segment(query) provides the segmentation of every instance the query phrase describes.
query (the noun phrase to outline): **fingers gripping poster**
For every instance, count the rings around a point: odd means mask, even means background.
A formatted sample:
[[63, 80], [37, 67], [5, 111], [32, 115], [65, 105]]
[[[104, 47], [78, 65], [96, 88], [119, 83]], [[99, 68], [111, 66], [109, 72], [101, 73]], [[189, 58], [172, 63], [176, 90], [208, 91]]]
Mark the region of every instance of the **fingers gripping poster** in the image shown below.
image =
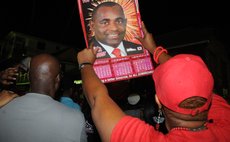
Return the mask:
[[137, 36], [143, 36], [141, 29], [141, 14], [140, 16], [138, 1], [136, 0], [78, 0], [78, 6], [82, 28], [87, 49], [88, 48], [98, 48], [96, 56], [96, 60], [93, 66], [96, 73], [103, 83], [116, 82], [114, 81], [126, 80], [131, 78], [135, 78], [152, 74], [154, 70], [150, 54], [142, 45], [136, 37]]

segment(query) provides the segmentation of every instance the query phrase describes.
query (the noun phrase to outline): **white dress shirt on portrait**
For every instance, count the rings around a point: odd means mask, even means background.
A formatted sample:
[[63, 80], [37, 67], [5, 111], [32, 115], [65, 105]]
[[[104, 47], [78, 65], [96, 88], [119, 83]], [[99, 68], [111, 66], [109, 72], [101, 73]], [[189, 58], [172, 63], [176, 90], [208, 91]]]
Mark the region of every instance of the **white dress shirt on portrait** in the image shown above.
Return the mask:
[[[112, 53], [113, 49], [114, 51], [114, 47], [106, 45], [98, 41], [103, 47], [110, 56], [111, 58], [115, 58], [117, 57], [113, 54]], [[124, 46], [122, 41], [117, 48], [119, 48], [121, 51], [121, 56], [127, 56], [127, 54], [124, 47]]]

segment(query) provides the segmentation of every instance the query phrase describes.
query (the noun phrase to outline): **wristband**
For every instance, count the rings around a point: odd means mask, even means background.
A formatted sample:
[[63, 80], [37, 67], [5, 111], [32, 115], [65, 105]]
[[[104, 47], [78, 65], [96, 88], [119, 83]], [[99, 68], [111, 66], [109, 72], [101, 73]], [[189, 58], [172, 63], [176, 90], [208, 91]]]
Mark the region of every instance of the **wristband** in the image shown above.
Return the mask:
[[79, 70], [83, 69], [86, 65], [91, 65], [93, 64], [89, 62], [86, 62], [79, 64]]
[[157, 55], [157, 51], [160, 50], [165, 49], [161, 46], [158, 46], [154, 51], [153, 58], [154, 56], [154, 59], [155, 63], [157, 59], [156, 60]]
[[154, 60], [158, 65], [159, 63], [159, 58], [160, 56], [163, 52], [168, 53], [168, 51], [164, 48], [162, 46], [158, 46], [154, 51], [154, 55], [153, 56]]
[[160, 56], [163, 52], [168, 53], [166, 49], [162, 49], [161, 52], [160, 50], [156, 57], [155, 61], [158, 65], [159, 63], [159, 58]]

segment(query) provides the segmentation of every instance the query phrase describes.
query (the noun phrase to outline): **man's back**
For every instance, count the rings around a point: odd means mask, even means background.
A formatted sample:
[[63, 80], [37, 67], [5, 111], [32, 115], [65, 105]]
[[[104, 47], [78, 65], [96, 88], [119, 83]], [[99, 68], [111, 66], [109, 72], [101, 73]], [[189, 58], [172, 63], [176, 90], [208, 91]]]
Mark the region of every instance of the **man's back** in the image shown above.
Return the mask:
[[66, 142], [70, 141], [73, 142], [82, 141], [86, 141], [85, 127], [85, 123], [83, 114], [79, 111], [69, 108], [54, 100], [49, 96], [41, 94], [30, 93], [18, 98], [14, 100], [4, 107], [0, 109], [0, 141], [8, 142], [12, 142], [16, 141], [21, 142]]

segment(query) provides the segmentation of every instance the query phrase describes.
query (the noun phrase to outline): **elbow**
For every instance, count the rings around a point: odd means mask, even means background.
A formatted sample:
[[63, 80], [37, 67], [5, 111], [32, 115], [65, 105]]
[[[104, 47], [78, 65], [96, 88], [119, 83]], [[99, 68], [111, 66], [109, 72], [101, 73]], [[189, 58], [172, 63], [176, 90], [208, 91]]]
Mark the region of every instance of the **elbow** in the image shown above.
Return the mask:
[[98, 101], [101, 99], [98, 99], [102, 97], [106, 97], [108, 96], [108, 92], [106, 87], [104, 86], [102, 87], [101, 85], [100, 87], [96, 87], [92, 90], [91, 91], [87, 91], [85, 92], [86, 94], [85, 93], [88, 102], [91, 108], [93, 108]]

